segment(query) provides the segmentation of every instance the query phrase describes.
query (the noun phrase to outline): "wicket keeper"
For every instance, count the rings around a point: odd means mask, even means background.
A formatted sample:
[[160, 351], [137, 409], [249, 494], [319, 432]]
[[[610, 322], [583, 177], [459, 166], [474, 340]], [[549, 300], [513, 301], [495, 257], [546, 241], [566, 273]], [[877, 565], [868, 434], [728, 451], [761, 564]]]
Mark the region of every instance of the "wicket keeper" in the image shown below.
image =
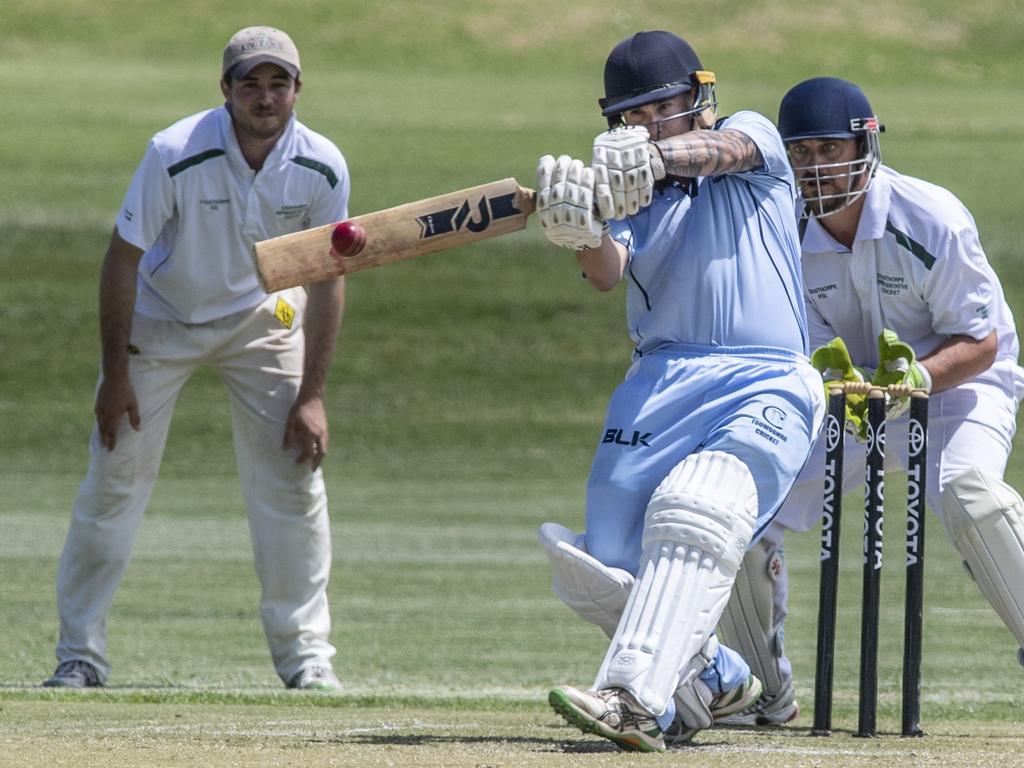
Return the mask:
[[[930, 392], [926, 503], [940, 517], [948, 537], [983, 594], [1010, 631], [1017, 646], [1024, 646], [1024, 500], [1002, 480], [1016, 427], [1017, 410], [1024, 387], [1015, 322], [999, 280], [986, 257], [972, 215], [948, 190], [900, 173], [881, 163], [879, 134], [884, 130], [861, 88], [840, 78], [818, 77], [796, 84], [781, 101], [778, 124], [803, 197], [802, 256], [807, 311], [815, 362], [826, 379], [869, 380], [881, 385], [904, 383]], [[761, 700], [728, 722], [766, 725], [787, 722], [798, 714], [790, 666], [782, 645], [788, 583], [782, 544], [785, 533], [817, 527], [822, 513], [825, 439], [819, 439], [812, 457], [771, 527], [747, 556], [719, 630], [736, 645], [765, 684]], [[886, 430], [886, 469], [907, 468], [907, 399], [890, 400]], [[865, 451], [857, 446], [865, 403], [850, 408], [843, 483], [847, 493], [865, 482]]]

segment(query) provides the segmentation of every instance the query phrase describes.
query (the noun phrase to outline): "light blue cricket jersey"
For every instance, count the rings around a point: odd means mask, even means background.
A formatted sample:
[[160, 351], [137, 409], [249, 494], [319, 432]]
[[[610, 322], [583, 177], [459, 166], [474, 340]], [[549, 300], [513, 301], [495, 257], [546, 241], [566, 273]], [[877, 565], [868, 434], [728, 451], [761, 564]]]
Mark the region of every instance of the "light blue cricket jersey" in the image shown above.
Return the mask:
[[636, 215], [612, 223], [612, 236], [629, 249], [627, 304], [627, 322], [638, 356], [662, 346], [679, 342], [718, 347], [774, 347], [807, 355], [808, 347], [793, 178], [783, 143], [774, 125], [762, 115], [744, 110], [719, 122], [714, 130], [731, 129], [743, 132], [756, 143], [764, 159], [764, 167], [751, 171], [699, 178], [693, 198], [680, 185], [671, 185], [655, 195], [651, 205]]

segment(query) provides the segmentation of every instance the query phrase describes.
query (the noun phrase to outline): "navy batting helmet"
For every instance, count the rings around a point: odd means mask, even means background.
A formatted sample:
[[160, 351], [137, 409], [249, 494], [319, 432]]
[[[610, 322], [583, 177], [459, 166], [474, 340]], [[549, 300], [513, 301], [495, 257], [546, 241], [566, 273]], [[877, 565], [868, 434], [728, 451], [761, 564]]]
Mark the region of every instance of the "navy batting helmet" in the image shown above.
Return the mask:
[[646, 31], [637, 33], [616, 45], [608, 57], [604, 71], [605, 97], [598, 100], [603, 114], [611, 123], [623, 112], [642, 105], [664, 100], [693, 89], [698, 89], [693, 108], [688, 114], [702, 113], [710, 109], [712, 114], [705, 116], [713, 125], [716, 102], [714, 95], [715, 75], [711, 72], [704, 70], [696, 53], [685, 40], [667, 31]]
[[879, 135], [884, 130], [861, 89], [853, 83], [834, 77], [818, 77], [801, 82], [788, 91], [780, 104], [778, 124], [783, 141], [789, 145], [807, 140], [858, 139], [859, 157], [853, 161], [835, 162], [813, 165], [802, 165], [800, 157], [790, 145], [790, 158], [801, 189], [807, 215], [820, 217], [842, 210], [868, 191], [881, 159]]
[[782, 99], [779, 112], [779, 130], [784, 142], [813, 138], [855, 138], [871, 130], [883, 130], [866, 97], [858, 86], [842, 79], [830, 77], [819, 77], [804, 81], [793, 87]]

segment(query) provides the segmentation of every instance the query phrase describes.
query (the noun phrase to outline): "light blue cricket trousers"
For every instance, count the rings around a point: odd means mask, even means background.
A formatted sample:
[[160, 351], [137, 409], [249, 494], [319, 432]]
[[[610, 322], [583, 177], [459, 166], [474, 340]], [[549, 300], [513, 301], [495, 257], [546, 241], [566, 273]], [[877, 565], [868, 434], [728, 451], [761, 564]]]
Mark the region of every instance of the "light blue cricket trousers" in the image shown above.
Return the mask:
[[[587, 485], [586, 518], [586, 546], [589, 553], [608, 566], [637, 574], [646, 507], [654, 490], [675, 466], [695, 451], [723, 451], [743, 460], [753, 476], [758, 494], [758, 513], [753, 544], [771, 521], [807, 459], [823, 418], [824, 400], [821, 377], [804, 356], [772, 347], [709, 347], [684, 343], [663, 346], [637, 360], [612, 396]], [[723, 646], [701, 678], [716, 692], [731, 690], [750, 673], [739, 655]]]

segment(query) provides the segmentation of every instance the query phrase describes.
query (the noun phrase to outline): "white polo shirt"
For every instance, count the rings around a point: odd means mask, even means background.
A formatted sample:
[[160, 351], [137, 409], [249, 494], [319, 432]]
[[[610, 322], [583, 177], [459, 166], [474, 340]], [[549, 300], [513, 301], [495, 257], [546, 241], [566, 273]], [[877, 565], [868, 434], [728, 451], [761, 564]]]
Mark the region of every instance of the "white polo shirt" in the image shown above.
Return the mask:
[[1017, 365], [1019, 346], [1013, 315], [1006, 302], [999, 279], [984, 254], [973, 217], [952, 192], [881, 166], [867, 195], [852, 250], [836, 242], [815, 218], [809, 221], [802, 241], [802, 261], [811, 345], [815, 349], [839, 335], [845, 342], [855, 363], [874, 368], [878, 363], [877, 338], [884, 328], [892, 329], [921, 356], [927, 355], [951, 335], [962, 334], [980, 340], [995, 330], [998, 337], [997, 360], [990, 370], [976, 378], [1001, 385], [1011, 396], [1020, 397], [1021, 370]]
[[251, 251], [255, 242], [346, 218], [350, 185], [347, 167], [341, 152], [331, 141], [307, 128], [293, 116], [259, 173], [252, 170], [242, 156], [226, 106], [222, 106], [181, 120], [153, 137], [131, 182], [116, 223], [121, 238], [145, 251], [139, 267], [136, 310], [144, 315], [191, 324], [208, 322], [258, 305], [267, 297], [258, 284]]

